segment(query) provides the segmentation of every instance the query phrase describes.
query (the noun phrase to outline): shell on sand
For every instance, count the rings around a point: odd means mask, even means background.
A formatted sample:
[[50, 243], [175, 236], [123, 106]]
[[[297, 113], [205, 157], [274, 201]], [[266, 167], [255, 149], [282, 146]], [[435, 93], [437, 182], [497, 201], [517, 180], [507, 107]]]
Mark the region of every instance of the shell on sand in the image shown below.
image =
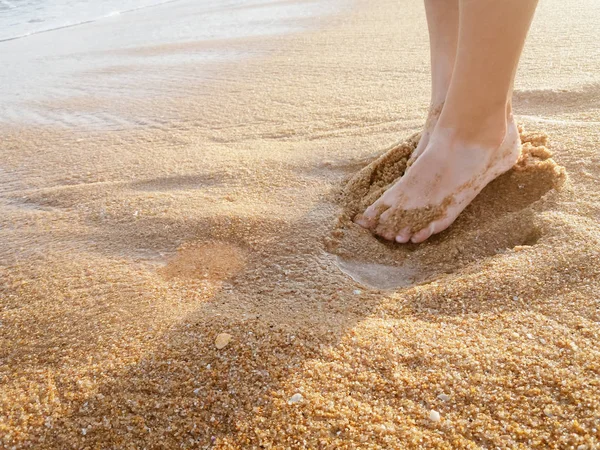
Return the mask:
[[233, 337], [231, 334], [225, 333], [222, 333], [218, 334], [215, 340], [215, 347], [220, 350], [224, 348], [229, 344]]

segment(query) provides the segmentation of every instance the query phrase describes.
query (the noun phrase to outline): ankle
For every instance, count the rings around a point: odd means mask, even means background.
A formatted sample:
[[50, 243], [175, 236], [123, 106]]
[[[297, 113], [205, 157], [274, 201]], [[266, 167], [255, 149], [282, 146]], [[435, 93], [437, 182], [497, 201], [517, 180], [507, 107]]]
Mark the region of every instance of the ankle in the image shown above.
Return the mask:
[[512, 112], [506, 104], [475, 112], [462, 107], [454, 109], [446, 104], [438, 122], [438, 127], [446, 130], [458, 141], [468, 143], [477, 143], [478, 145], [496, 147], [500, 145], [505, 138], [509, 122], [512, 121]]

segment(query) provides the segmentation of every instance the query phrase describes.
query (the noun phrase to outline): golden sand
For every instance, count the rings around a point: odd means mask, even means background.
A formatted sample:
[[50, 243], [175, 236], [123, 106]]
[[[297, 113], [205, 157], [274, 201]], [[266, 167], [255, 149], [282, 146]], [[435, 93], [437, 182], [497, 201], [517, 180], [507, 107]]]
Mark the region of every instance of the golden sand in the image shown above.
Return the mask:
[[[354, 9], [324, 21], [321, 31], [264, 40], [269, 56], [218, 65], [210, 82], [197, 87], [192, 77], [180, 80], [182, 96], [124, 100], [118, 107], [136, 117], [148, 110], [178, 113], [180, 119], [150, 127], [105, 131], [34, 128], [2, 128], [0, 190], [0, 448], [332, 448], [446, 448], [594, 449], [600, 444], [600, 261], [599, 128], [600, 66], [597, 25], [600, 15], [596, 0], [542, 1], [519, 73], [515, 109], [527, 131], [525, 157], [516, 168], [490, 185], [449, 230], [421, 246], [387, 244], [343, 221], [349, 204], [340, 204], [337, 193], [353, 175], [381, 155], [386, 146], [418, 131], [425, 118], [429, 90], [427, 36], [423, 10], [419, 1], [358, 1]], [[370, 264], [412, 273], [390, 290], [376, 271], [366, 286], [346, 275]], [[384, 170], [379, 181], [361, 186], [372, 193], [390, 183]], [[403, 152], [390, 166], [390, 178], [408, 158]], [[73, 101], [69, 108], [94, 109], [100, 104]]]

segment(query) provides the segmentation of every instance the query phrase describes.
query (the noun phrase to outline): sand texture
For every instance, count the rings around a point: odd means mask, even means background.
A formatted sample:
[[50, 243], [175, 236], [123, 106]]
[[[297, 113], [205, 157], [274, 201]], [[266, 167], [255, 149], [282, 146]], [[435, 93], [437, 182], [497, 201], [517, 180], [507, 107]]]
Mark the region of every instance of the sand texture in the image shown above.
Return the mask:
[[[428, 40], [422, 3], [406, 0], [360, 1], [345, 11], [322, 20], [315, 31], [276, 37], [218, 41], [215, 45], [233, 51], [253, 49], [255, 58], [215, 63], [200, 84], [191, 66], [177, 68], [177, 77], [151, 98], [123, 95], [116, 105], [95, 96], [33, 106], [91, 116], [110, 112], [140, 119], [117, 128], [0, 125], [0, 448], [71, 449], [158, 448], [271, 449], [597, 449], [600, 444], [600, 153], [600, 5], [597, 0], [541, 1], [518, 76], [514, 105], [522, 130], [523, 156], [515, 168], [490, 184], [450, 229], [420, 246], [385, 243], [351, 223], [350, 219], [404, 172], [429, 103]], [[194, 51], [191, 45], [143, 49], [149, 53]], [[88, 73], [89, 83], [104, 75]]]

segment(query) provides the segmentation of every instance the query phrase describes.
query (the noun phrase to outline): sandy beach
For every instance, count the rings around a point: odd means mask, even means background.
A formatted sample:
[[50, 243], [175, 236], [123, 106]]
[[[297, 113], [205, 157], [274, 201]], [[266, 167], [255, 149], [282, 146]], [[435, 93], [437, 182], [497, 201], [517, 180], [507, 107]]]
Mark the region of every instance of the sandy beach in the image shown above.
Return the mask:
[[[420, 245], [385, 244], [348, 220], [358, 206], [401, 172], [427, 114], [430, 81], [427, 31], [423, 3], [406, 0], [354, 1], [320, 9], [316, 1], [257, 2], [247, 12], [260, 23], [261, 7], [292, 8], [261, 24], [263, 33], [196, 39], [161, 39], [145, 46], [135, 40], [122, 47], [84, 49], [98, 23], [0, 43], [0, 54], [26, 58], [26, 66], [7, 65], [0, 123], [0, 448], [425, 449], [600, 449], [600, 24], [600, 3], [596, 0], [541, 1], [517, 76], [514, 106], [524, 147], [521, 163], [488, 186], [450, 229]], [[27, 57], [54, 33], [58, 42], [73, 41], [73, 54]], [[136, 15], [113, 19], [115, 30], [130, 30]], [[44, 85], [52, 95], [42, 96], [34, 87]], [[19, 67], [30, 67], [31, 79], [21, 73]], [[69, 73], [43, 67], [67, 67]]]

